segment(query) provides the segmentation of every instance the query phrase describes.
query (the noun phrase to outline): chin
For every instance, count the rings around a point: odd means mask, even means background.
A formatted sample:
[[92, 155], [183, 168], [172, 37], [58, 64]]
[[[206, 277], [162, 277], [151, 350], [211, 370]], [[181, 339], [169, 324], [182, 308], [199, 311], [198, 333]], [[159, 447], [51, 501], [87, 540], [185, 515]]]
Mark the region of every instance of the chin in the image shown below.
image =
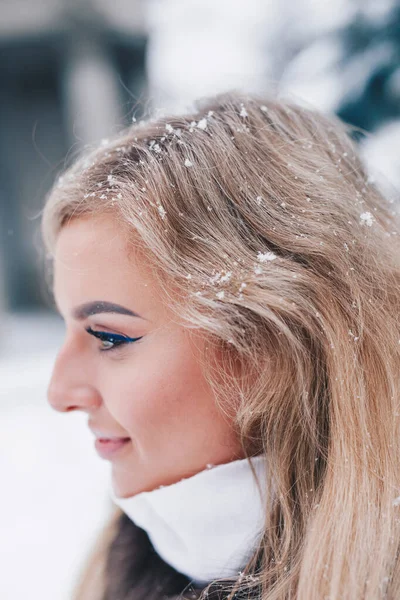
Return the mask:
[[117, 471], [114, 468], [112, 471], [112, 485], [114, 493], [117, 496], [123, 498], [129, 497], [137, 493], [135, 489], [135, 485], [128, 481], [128, 477], [125, 476], [128, 475]]

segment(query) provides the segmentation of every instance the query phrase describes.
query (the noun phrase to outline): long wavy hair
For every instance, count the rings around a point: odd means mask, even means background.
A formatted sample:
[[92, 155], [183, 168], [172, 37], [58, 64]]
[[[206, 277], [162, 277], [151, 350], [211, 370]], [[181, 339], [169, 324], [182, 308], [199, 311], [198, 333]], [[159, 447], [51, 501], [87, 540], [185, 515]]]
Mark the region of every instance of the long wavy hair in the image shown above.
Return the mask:
[[[151, 119], [131, 126], [86, 154], [58, 179], [45, 204], [42, 223], [44, 239], [50, 258], [60, 229], [71, 220], [89, 214], [110, 213], [124, 224], [133, 244], [140, 246], [161, 286], [163, 297], [184, 327], [202, 331], [222, 354], [222, 371], [206, 353], [202, 358], [204, 373], [213, 387], [217, 404], [234, 418], [247, 457], [264, 452], [268, 458], [268, 481], [274, 493], [266, 496], [264, 534], [249, 563], [235, 579], [220, 580], [186, 597], [259, 598], [263, 600], [400, 599], [400, 427], [400, 218], [397, 203], [381, 195], [364, 170], [349, 128], [337, 119], [285, 100], [231, 92], [201, 101], [192, 114]], [[145, 533], [117, 509], [104, 531], [77, 587], [76, 600], [155, 600], [179, 594], [191, 583], [158, 558]]]

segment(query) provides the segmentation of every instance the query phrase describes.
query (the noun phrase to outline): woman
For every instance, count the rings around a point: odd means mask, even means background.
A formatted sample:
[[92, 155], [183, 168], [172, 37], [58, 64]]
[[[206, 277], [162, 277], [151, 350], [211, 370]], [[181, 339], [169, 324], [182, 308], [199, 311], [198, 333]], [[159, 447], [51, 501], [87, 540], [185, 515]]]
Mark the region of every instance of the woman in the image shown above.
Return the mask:
[[394, 204], [383, 198], [369, 181], [345, 126], [336, 120], [284, 101], [230, 93], [205, 101], [195, 114], [154, 120], [131, 127], [78, 162], [57, 182], [46, 203], [43, 218], [44, 237], [54, 265], [54, 296], [68, 333], [57, 359], [49, 389], [49, 402], [57, 411], [85, 410], [101, 457], [111, 461], [115, 514], [99, 540], [76, 594], [76, 600], [125, 600], [174, 598], [351, 599], [400, 598], [399, 444], [400, 286], [399, 217]]

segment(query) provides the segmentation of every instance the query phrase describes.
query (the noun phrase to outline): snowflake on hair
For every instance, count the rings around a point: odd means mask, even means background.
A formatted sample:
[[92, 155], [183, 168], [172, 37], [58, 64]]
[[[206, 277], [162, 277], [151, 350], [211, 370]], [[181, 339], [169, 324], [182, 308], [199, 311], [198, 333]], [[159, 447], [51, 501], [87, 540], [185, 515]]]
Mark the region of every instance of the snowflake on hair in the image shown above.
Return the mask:
[[197, 124], [197, 128], [204, 130], [207, 128], [207, 120], [206, 118], [202, 118]]
[[259, 251], [257, 255], [257, 260], [260, 262], [272, 261], [276, 259], [277, 257], [278, 256], [274, 253], [270, 251], [263, 253]]
[[245, 108], [243, 103], [241, 103], [241, 105], [240, 116], [244, 118], [248, 117], [248, 114], [246, 108]]
[[360, 215], [360, 220], [361, 224], [364, 224], [368, 226], [372, 226], [373, 222], [374, 219], [372, 214], [369, 212], [365, 212]]
[[157, 153], [161, 153], [161, 148], [159, 144], [155, 142], [157, 141], [152, 139], [149, 145], [149, 149]]
[[165, 209], [164, 208], [161, 204], [157, 204], [157, 208], [160, 215], [162, 219], [165, 219], [166, 213]]

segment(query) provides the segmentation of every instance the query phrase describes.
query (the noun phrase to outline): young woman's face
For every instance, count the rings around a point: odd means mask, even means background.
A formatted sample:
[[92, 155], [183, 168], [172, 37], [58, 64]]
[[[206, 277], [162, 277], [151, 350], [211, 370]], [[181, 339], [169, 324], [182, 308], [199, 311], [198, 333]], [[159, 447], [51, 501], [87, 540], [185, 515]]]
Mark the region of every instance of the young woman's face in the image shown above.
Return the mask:
[[61, 230], [56, 245], [54, 269], [54, 295], [59, 310], [66, 322], [66, 337], [56, 360], [48, 392], [49, 402], [54, 409], [64, 412], [76, 409], [88, 413], [88, 427], [100, 438], [120, 438], [117, 442], [97, 441], [96, 446], [101, 457], [111, 461], [113, 486], [116, 496], [126, 497], [172, 483], [205, 469], [208, 463], [219, 464], [242, 457], [241, 448], [232, 424], [216, 407], [213, 395], [201, 372], [199, 361], [200, 351], [206, 341], [204, 336], [191, 333], [175, 322], [169, 308], [161, 302], [155, 282], [140, 255], [127, 252], [126, 239], [121, 228], [110, 216], [92, 217], [75, 219]]

